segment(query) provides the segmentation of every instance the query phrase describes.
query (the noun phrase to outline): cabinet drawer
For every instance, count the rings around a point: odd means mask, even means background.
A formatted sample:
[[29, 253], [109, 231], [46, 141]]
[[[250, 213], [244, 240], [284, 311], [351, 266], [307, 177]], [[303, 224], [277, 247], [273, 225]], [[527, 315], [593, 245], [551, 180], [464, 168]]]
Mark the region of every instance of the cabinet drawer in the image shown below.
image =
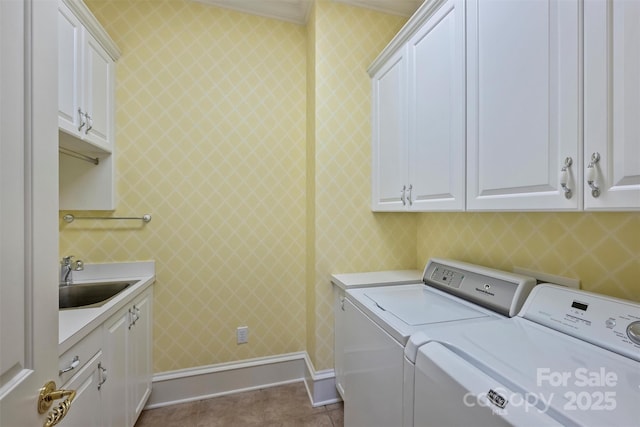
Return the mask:
[[64, 418], [60, 424], [61, 427], [104, 427], [103, 414], [104, 413], [101, 398], [100, 382], [105, 380], [100, 371], [100, 367], [102, 360], [102, 353], [100, 350], [96, 355], [86, 362], [80, 370], [75, 369], [76, 374], [72, 377], [70, 381], [60, 387], [67, 390], [76, 390], [76, 395], [72, 405], [69, 409], [68, 415]]
[[[57, 383], [61, 384], [66, 382], [75, 374], [95, 355], [100, 351], [102, 344], [101, 328], [97, 328], [59, 357], [59, 375]], [[78, 358], [78, 362], [74, 368], [63, 373], [60, 373], [60, 371], [67, 369], [72, 366], [76, 357]]]

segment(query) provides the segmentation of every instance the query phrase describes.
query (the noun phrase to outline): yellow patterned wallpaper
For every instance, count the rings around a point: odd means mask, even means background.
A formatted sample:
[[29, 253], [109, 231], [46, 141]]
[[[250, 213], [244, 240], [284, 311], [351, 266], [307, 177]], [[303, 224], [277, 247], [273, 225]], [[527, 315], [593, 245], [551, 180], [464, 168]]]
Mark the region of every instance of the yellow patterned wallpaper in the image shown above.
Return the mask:
[[[409, 268], [415, 265], [415, 218], [409, 214], [373, 215], [369, 208], [370, 88], [366, 68], [407, 19], [324, 1], [314, 6], [307, 28], [180, 0], [152, 1], [128, 0], [113, 2], [91, 0], [86, 3], [124, 52], [117, 66], [118, 215], [152, 212], [154, 220], [143, 228], [101, 222], [61, 223], [61, 254], [74, 253], [88, 262], [104, 262], [155, 259], [157, 268], [154, 331], [154, 371], [159, 372], [303, 350], [308, 351], [317, 369], [327, 369], [333, 366], [333, 318], [329, 277], [331, 273], [390, 268]], [[235, 327], [249, 325], [249, 345], [235, 345]]]
[[[154, 311], [154, 370], [158, 372], [305, 350], [305, 201], [306, 53], [305, 30], [302, 26], [225, 10], [189, 1], [94, 0], [86, 2], [123, 52], [117, 66], [117, 186], [119, 199], [116, 215], [152, 213], [153, 221], [141, 228], [128, 223], [120, 226], [105, 222], [61, 224], [61, 253], [71, 253], [89, 263], [155, 259], [157, 270]], [[236, 326], [249, 325], [249, 344], [237, 345], [235, 339]]]
[[[584, 289], [640, 300], [640, 213], [435, 213], [417, 214], [371, 213], [370, 208], [370, 82], [365, 70], [406, 19], [322, 0], [315, 3], [307, 27], [242, 14], [183, 0], [91, 0], [87, 3], [123, 51], [117, 67], [117, 163], [119, 206], [116, 215], [153, 213], [154, 221], [144, 226], [95, 222], [61, 223], [60, 254], [74, 254], [88, 263], [156, 259], [157, 271], [154, 329], [154, 371], [159, 372], [303, 350], [308, 350], [317, 370], [333, 366], [333, 321], [330, 277], [332, 273], [402, 268], [422, 268], [430, 256], [450, 257], [508, 270], [519, 266], [582, 279]], [[235, 344], [235, 327], [249, 325], [249, 344]]]
[[607, 213], [429, 213], [419, 214], [418, 225], [418, 266], [422, 267], [431, 256], [449, 257], [510, 271], [516, 266], [562, 276], [580, 279], [582, 289], [617, 297], [640, 301], [640, 212], [611, 212]]
[[366, 69], [402, 26], [406, 19], [328, 1], [318, 1], [315, 8], [315, 248], [315, 352], [309, 352], [317, 369], [333, 368], [333, 313], [330, 277], [332, 273], [411, 268], [416, 264], [416, 224], [414, 215], [398, 213], [392, 214], [373, 214], [370, 209], [371, 129], [371, 88]]
[[314, 2], [311, 6], [306, 27], [307, 47], [306, 65], [307, 69], [307, 81], [306, 85], [307, 91], [307, 125], [306, 144], [307, 148], [306, 157], [306, 257], [305, 271], [306, 309], [306, 350], [309, 355], [316, 355], [316, 339], [315, 335], [316, 323], [315, 307], [316, 303], [315, 288], [315, 261], [316, 257], [315, 236], [315, 226], [316, 216], [315, 212], [316, 192], [315, 174], [316, 114], [316, 71], [316, 3]]

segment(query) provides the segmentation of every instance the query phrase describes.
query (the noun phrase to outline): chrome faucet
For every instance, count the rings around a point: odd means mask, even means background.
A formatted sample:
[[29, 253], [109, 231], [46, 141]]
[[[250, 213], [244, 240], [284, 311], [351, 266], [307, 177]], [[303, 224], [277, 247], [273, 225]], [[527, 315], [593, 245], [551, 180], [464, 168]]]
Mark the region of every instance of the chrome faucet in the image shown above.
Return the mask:
[[80, 271], [84, 269], [84, 265], [82, 260], [72, 261], [74, 255], [63, 257], [61, 262], [60, 281], [60, 286], [67, 286], [73, 284], [73, 271]]

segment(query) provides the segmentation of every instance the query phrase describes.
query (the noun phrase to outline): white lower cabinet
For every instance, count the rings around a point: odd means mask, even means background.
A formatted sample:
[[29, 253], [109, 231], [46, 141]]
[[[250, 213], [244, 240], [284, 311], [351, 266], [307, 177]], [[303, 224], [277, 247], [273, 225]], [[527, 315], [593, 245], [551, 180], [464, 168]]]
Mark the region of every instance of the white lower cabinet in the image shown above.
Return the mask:
[[[70, 427], [103, 427], [103, 387], [106, 382], [107, 374], [104, 365], [104, 355], [102, 350], [103, 346], [101, 328], [97, 328], [82, 339], [59, 357], [59, 371], [57, 383], [63, 389], [76, 391], [76, 395], [68, 413], [59, 425]], [[55, 402], [56, 406], [61, 402]]]
[[152, 326], [153, 322], [152, 313], [152, 298], [151, 289], [136, 300], [133, 307], [135, 314], [135, 321], [133, 326], [129, 331], [130, 350], [132, 355], [131, 362], [129, 366], [131, 369], [128, 377], [130, 394], [129, 400], [131, 412], [134, 418], [134, 423], [139, 416], [151, 393], [151, 386], [153, 370], [152, 363]]
[[118, 312], [59, 357], [59, 375], [57, 383], [62, 384], [61, 389], [76, 390], [76, 396], [67, 415], [59, 425], [67, 427], [133, 427], [151, 393], [152, 369], [152, 287], [150, 286]]
[[105, 363], [109, 368], [109, 386], [105, 391], [105, 407], [106, 411], [105, 426], [110, 427], [133, 426], [146, 402], [151, 392], [152, 362], [151, 353], [152, 331], [152, 288], [150, 287], [132, 302], [109, 319], [104, 326]]
[[103, 366], [103, 355], [102, 351], [98, 351], [98, 353], [92, 358], [65, 384], [60, 388], [68, 390], [75, 390], [76, 394], [69, 411], [60, 424], [61, 426], [70, 427], [103, 427], [103, 397], [101, 388], [101, 382], [106, 378]]
[[336, 387], [342, 399], [345, 400], [345, 387], [344, 364], [344, 329], [346, 325], [344, 304], [345, 298], [345, 291], [337, 286], [333, 286], [334, 304], [334, 364]]
[[104, 339], [105, 347], [109, 349], [106, 353], [107, 365], [109, 368], [109, 383], [106, 389], [105, 409], [107, 413], [105, 419], [105, 427], [129, 426], [133, 424], [130, 421], [129, 409], [127, 403], [127, 365], [131, 357], [128, 353], [128, 330], [130, 323], [130, 308], [128, 307], [109, 319], [104, 326]]

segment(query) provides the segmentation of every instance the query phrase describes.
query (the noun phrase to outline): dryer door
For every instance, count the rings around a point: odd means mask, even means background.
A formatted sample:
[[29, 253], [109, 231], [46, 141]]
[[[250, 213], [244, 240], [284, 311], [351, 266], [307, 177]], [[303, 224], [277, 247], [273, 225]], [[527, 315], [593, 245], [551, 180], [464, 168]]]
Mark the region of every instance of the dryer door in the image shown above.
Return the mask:
[[560, 426], [565, 425], [557, 416], [545, 401], [549, 396], [535, 396], [512, 388], [491, 377], [465, 359], [438, 342], [431, 342], [421, 347], [416, 362], [414, 404], [414, 426], [485, 426], [490, 427], [513, 426]]

